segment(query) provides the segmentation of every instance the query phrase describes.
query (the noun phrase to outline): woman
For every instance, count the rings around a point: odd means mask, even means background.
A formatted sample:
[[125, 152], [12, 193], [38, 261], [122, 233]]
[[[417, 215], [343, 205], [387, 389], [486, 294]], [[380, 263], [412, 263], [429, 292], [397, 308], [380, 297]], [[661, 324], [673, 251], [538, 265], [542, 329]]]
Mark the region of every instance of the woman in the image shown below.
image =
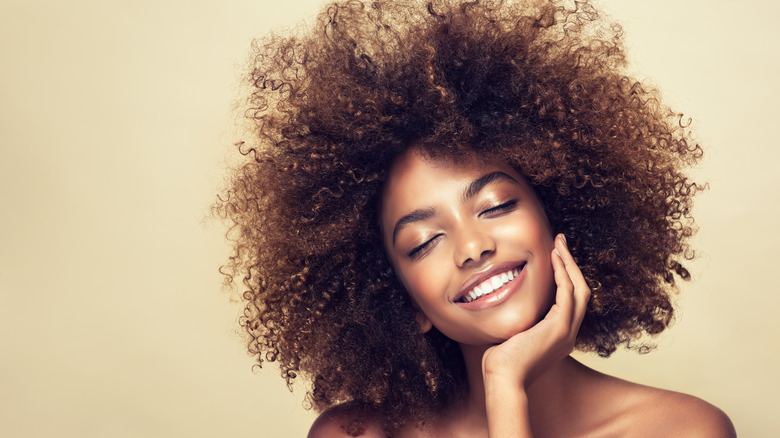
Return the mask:
[[683, 172], [702, 155], [679, 115], [660, 104], [658, 94], [625, 75], [619, 27], [605, 27], [587, 2], [568, 7], [549, 2], [352, 2], [330, 5], [309, 35], [269, 38], [256, 47], [250, 117], [255, 123], [257, 143], [241, 151], [253, 159], [237, 170], [220, 212], [234, 221], [235, 252], [226, 272], [244, 276], [246, 312], [242, 322], [251, 338], [249, 349], [262, 361], [278, 361], [289, 384], [301, 373], [312, 382], [309, 401], [323, 413], [313, 426], [310, 436], [489, 436], [676, 435], [732, 436], [734, 430], [724, 413], [696, 398], [629, 383], [593, 371], [567, 357], [574, 347], [608, 356], [620, 345], [647, 350], [637, 338], [662, 332], [671, 320], [675, 278], [689, 278], [682, 263], [693, 256], [686, 242], [694, 231], [689, 209], [698, 187]]

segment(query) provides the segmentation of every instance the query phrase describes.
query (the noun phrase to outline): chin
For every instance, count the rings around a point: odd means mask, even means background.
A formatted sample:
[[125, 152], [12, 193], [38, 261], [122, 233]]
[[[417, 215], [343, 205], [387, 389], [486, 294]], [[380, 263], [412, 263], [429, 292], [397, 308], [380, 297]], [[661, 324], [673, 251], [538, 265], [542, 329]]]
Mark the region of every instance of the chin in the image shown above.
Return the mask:
[[531, 328], [540, 322], [547, 314], [553, 303], [551, 302], [549, 305], [541, 307], [535, 314], [528, 314], [525, 312], [515, 312], [500, 319], [497, 331], [496, 336], [499, 342], [503, 342], [510, 338]]

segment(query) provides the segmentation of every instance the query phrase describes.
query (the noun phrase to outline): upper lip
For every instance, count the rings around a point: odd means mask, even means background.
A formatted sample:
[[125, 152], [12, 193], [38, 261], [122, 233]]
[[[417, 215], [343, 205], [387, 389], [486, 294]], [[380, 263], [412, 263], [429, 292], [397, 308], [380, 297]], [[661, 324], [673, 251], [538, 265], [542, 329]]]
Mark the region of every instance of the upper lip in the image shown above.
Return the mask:
[[453, 303], [457, 301], [472, 290], [473, 288], [494, 275], [502, 273], [521, 266], [526, 263], [523, 261], [512, 261], [508, 262], [503, 262], [488, 266], [484, 269], [471, 275], [464, 281], [453, 299]]

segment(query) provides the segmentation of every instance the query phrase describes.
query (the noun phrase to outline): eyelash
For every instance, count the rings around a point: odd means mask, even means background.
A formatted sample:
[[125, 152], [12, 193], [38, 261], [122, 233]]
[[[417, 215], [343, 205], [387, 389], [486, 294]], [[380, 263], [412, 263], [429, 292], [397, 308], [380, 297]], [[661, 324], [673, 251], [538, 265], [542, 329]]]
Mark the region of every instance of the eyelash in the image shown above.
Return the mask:
[[516, 205], [518, 201], [516, 200], [511, 200], [509, 201], [494, 207], [488, 209], [481, 212], [479, 216], [491, 215], [497, 213], [502, 213], [512, 209]]
[[[513, 208], [517, 204], [518, 200], [512, 200], [496, 206], [483, 211], [479, 215], [480, 217], [486, 215], [490, 215], [498, 213], [502, 213]], [[428, 240], [417, 246], [408, 252], [407, 256], [411, 259], [416, 259], [422, 255], [422, 251], [432, 243], [436, 239], [441, 235], [437, 234]]]
[[432, 243], [436, 239], [441, 235], [437, 234], [425, 242], [417, 246], [410, 251], [407, 255], [410, 259], [415, 259], [422, 255], [422, 251]]

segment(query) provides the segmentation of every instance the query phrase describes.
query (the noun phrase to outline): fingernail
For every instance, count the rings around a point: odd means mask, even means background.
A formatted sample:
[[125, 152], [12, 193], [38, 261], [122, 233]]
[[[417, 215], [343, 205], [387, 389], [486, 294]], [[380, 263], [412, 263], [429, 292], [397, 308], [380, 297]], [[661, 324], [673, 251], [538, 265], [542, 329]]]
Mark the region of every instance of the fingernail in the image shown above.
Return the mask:
[[558, 249], [556, 248], [554, 248], [554, 252], [560, 257], [562, 257]]
[[560, 234], [561, 239], [564, 245], [568, 248], [567, 240], [565, 236], [566, 235]]

